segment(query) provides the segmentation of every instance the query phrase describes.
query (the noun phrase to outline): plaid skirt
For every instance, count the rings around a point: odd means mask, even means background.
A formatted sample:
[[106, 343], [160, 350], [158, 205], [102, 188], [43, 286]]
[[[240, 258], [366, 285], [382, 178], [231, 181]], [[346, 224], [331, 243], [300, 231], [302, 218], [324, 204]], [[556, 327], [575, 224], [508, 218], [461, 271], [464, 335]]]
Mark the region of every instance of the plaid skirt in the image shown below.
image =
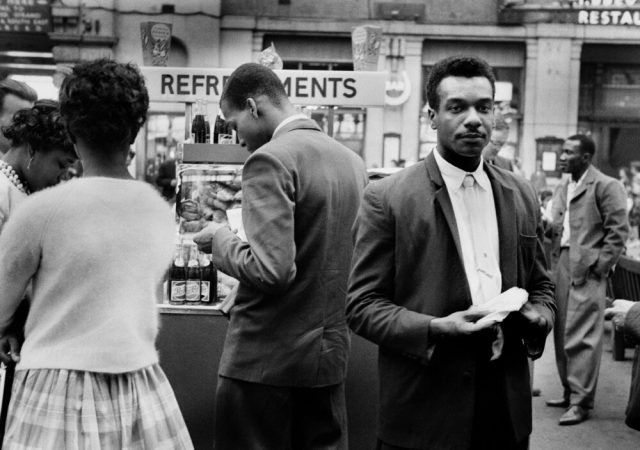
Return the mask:
[[16, 371], [9, 408], [5, 438], [2, 448], [6, 450], [49, 449], [53, 450], [144, 449], [160, 450], [193, 449], [191, 440], [171, 387], [159, 365], [155, 364], [137, 371], [119, 374], [112, 374], [56, 369], [36, 369]]

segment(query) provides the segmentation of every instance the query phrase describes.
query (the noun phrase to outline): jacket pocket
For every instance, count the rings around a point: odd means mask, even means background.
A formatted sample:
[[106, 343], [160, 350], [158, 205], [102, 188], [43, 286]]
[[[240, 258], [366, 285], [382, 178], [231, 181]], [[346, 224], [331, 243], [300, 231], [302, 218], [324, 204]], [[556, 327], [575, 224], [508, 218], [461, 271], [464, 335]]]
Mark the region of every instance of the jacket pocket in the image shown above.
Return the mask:
[[537, 236], [533, 235], [534, 236], [521, 234], [520, 233], [518, 241], [521, 246], [529, 248], [535, 248], [537, 240]]

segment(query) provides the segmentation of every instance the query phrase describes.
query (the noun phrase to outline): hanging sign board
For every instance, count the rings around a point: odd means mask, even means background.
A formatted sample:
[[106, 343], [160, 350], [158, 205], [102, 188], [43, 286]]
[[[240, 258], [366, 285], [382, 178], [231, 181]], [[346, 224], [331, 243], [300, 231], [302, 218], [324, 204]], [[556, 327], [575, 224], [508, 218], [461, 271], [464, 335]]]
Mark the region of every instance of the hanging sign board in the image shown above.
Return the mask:
[[[291, 102], [298, 105], [310, 105], [357, 106], [361, 107], [372, 106], [383, 106], [385, 102], [385, 82], [388, 75], [384, 72], [323, 71], [289, 70], [279, 70], [274, 72], [281, 78]], [[150, 99], [157, 102], [178, 102], [193, 103], [198, 99], [204, 99], [214, 103], [219, 102], [222, 89], [233, 69], [182, 68], [177, 67], [141, 67], [140, 70], [145, 77]]]
[[51, 8], [48, 0], [0, 0], [0, 32], [44, 33], [49, 32], [49, 24], [51, 12]]

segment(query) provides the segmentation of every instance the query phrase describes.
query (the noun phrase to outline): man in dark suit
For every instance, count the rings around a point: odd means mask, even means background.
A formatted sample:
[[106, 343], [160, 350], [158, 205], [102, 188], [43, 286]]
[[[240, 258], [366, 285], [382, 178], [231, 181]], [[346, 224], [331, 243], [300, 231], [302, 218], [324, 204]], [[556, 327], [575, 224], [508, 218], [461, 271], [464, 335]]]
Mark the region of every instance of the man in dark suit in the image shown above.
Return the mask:
[[557, 260], [555, 277], [558, 312], [554, 332], [554, 340], [557, 366], [563, 388], [562, 398], [547, 400], [547, 406], [568, 408], [559, 421], [559, 425], [573, 425], [586, 420], [593, 407], [602, 351], [604, 330], [604, 315], [607, 279], [624, 248], [629, 230], [625, 190], [619, 181], [605, 175], [590, 164], [595, 151], [595, 144], [590, 137], [583, 135], [574, 135], [565, 140], [559, 162], [560, 169], [572, 176], [557, 187], [552, 200], [550, 233], [552, 242], [552, 257]]
[[316, 123], [294, 110], [279, 79], [270, 69], [257, 64], [245, 64], [236, 69], [227, 81], [221, 99], [221, 108], [226, 119], [237, 131], [240, 141], [252, 153], [244, 165], [242, 187], [242, 217], [248, 242], [243, 242], [225, 226], [212, 224], [194, 238], [201, 247], [212, 252], [214, 264], [218, 269], [240, 281], [221, 360], [216, 401], [216, 449], [345, 449], [347, 444], [344, 386], [349, 346], [348, 328], [345, 317], [346, 286], [352, 250], [350, 232], [367, 178], [363, 161], [353, 152], [324, 134]]
[[[526, 449], [531, 428], [531, 393], [527, 356], [540, 357], [554, 318], [553, 287], [547, 275], [541, 236], [540, 211], [534, 190], [526, 180], [483, 162], [481, 154], [490, 136], [495, 78], [489, 65], [473, 56], [443, 59], [433, 67], [427, 87], [431, 126], [437, 130], [437, 148], [422, 162], [367, 186], [354, 228], [355, 248], [348, 288], [347, 319], [352, 330], [379, 345], [380, 410], [378, 436], [380, 449]], [[528, 290], [528, 301], [499, 324], [477, 321], [486, 314], [483, 303], [513, 286]]]

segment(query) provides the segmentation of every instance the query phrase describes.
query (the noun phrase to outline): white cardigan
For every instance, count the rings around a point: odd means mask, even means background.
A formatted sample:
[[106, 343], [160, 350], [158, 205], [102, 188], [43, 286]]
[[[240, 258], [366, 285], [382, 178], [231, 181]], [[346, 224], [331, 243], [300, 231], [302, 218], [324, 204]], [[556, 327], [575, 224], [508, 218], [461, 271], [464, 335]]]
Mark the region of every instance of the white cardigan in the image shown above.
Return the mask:
[[30, 279], [34, 278], [31, 306], [25, 329], [25, 339], [17, 369], [64, 369], [114, 373], [134, 371], [158, 361], [155, 345], [158, 323], [156, 304], [163, 276], [170, 263], [175, 235], [175, 224], [170, 207], [151, 186], [139, 181], [95, 177], [77, 179], [31, 195], [12, 213], [0, 237], [0, 334], [5, 331]]

